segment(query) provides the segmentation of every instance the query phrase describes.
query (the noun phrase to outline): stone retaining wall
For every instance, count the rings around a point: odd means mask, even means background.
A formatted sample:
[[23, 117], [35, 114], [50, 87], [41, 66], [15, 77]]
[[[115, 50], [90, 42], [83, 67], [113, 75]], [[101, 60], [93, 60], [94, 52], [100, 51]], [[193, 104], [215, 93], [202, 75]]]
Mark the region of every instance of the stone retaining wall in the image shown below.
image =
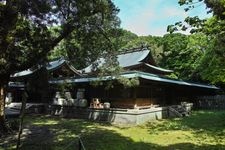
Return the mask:
[[83, 108], [79, 108], [71, 106], [58, 106], [54, 105], [56, 106], [52, 106], [51, 113], [53, 115], [59, 115], [63, 117], [70, 118], [89, 119], [87, 120], [102, 121], [107, 122], [115, 124], [123, 124], [136, 125], [141, 124], [148, 121], [154, 120], [167, 118], [169, 117], [169, 113], [167, 107], [161, 107], [145, 109], [141, 110], [135, 109], [112, 109], [114, 108], [108, 109], [99, 109]]

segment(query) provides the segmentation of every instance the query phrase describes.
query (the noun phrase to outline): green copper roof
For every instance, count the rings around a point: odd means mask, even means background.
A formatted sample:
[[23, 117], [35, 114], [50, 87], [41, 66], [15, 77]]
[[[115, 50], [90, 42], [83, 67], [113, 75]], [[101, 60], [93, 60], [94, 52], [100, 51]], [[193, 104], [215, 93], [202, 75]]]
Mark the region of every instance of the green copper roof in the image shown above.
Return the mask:
[[[127, 67], [136, 65], [140, 64], [140, 62], [148, 56], [150, 52], [151, 51], [147, 49], [143, 49], [143, 50], [132, 52], [125, 53], [118, 55], [117, 56], [117, 60], [119, 64], [119, 66], [125, 68]], [[94, 69], [92, 64], [87, 67], [83, 69], [84, 73], [91, 73], [93, 70]], [[97, 68], [102, 66], [105, 62], [106, 61], [105, 58], [100, 58], [97, 60], [96, 61], [98, 64]]]
[[[80, 75], [82, 74], [77, 71], [79, 70], [77, 70], [64, 59], [62, 58], [59, 59], [54, 61], [52, 61], [46, 64], [46, 68], [48, 71], [52, 71], [57, 69], [61, 67], [61, 66], [65, 64], [68, 65], [69, 68], [75, 73]], [[28, 76], [32, 74], [38, 70], [43, 66], [41, 65], [40, 64], [37, 68], [33, 69], [32, 68], [19, 72], [16, 73], [10, 76], [13, 78], [20, 77]]]
[[[121, 77], [130, 78], [137, 78], [146, 79], [146, 80], [159, 82], [172, 84], [176, 85], [180, 85], [192, 87], [197, 87], [211, 89], [219, 90], [218, 86], [217, 88], [216, 86], [203, 84], [190, 82], [181, 80], [177, 80], [168, 78], [164, 78], [160, 76], [153, 74], [137, 71], [131, 71], [129, 72], [125, 72], [120, 75]], [[61, 80], [54, 80], [48, 81], [52, 84], [65, 83], [82, 83], [96, 81], [100, 80], [101, 81], [113, 80], [117, 78], [116, 77], [110, 76], [105, 76], [103, 77], [93, 77], [77, 78], [73, 78]]]
[[[128, 68], [134, 66], [142, 65], [143, 64], [148, 67], [161, 72], [169, 73], [174, 72], [171, 70], [163, 69], [159, 67], [154, 66], [146, 63], [144, 61], [150, 54], [151, 56], [151, 52], [150, 50], [146, 48], [141, 48], [143, 49], [138, 49], [135, 51], [131, 51], [125, 52], [121, 54], [117, 55], [117, 60], [119, 64], [120, 67], [124, 68]], [[95, 66], [92, 64], [87, 67], [81, 70], [83, 71], [81, 72], [88, 73], [86, 74], [90, 73], [100, 67], [106, 62], [105, 58], [98, 58], [95, 63], [97, 63], [97, 67], [96, 68], [92, 67]]]

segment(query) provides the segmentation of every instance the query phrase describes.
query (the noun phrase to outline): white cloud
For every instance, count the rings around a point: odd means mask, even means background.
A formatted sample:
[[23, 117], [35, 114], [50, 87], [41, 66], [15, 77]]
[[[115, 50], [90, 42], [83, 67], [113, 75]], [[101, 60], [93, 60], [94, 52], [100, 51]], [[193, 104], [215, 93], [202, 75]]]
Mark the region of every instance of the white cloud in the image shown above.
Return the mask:
[[184, 18], [188, 16], [186, 12], [184, 10], [177, 7], [169, 7], [167, 8], [166, 8], [163, 10], [161, 15], [164, 17], [175, 17]]
[[150, 31], [149, 34], [152, 35], [158, 36], [162, 36], [167, 33], [166, 28], [157, 28], [155, 29]]
[[161, 36], [167, 33], [166, 29], [168, 24], [167, 25], [166, 20], [164, 23], [164, 19], [168, 19], [172, 17], [182, 16], [184, 17], [186, 16], [185, 12], [175, 7], [171, 7], [161, 8], [160, 12], [159, 14], [159, 10], [154, 9], [155, 6], [151, 4], [151, 5], [144, 7], [140, 8], [142, 9], [135, 10], [136, 14], [129, 14], [127, 18], [124, 20], [122, 20], [122, 27], [135, 33], [138, 35], [156, 35]]
[[[116, 0], [123, 3], [122, 7], [118, 6], [121, 10], [120, 17], [122, 22], [121, 26], [126, 29], [138, 35], [156, 35], [161, 36], [167, 33], [166, 29], [168, 25], [173, 24], [178, 21], [183, 21], [188, 15], [188, 13], [183, 10], [183, 8], [178, 6], [177, 0], [128, 0]], [[186, 34], [189, 32], [185, 31], [187, 32], [181, 32]]]
[[155, 16], [153, 11], [145, 10], [143, 10], [137, 14], [133, 15], [133, 17], [129, 18], [128, 18], [126, 22], [124, 22], [123, 26], [124, 28], [133, 32], [139, 35], [145, 35], [149, 33], [150, 32], [149, 23], [150, 22], [152, 21], [150, 20], [155, 20]]

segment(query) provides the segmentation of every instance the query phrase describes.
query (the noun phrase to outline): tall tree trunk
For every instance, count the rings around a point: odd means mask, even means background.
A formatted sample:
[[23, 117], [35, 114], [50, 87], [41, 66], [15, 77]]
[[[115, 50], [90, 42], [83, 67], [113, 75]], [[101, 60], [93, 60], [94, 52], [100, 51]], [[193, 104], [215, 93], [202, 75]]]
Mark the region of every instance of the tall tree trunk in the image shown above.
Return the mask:
[[5, 89], [4, 84], [0, 84], [0, 132], [5, 133], [3, 132], [7, 132], [7, 129], [5, 123]]
[[23, 122], [25, 113], [27, 98], [28, 96], [26, 90], [25, 90], [22, 97], [22, 104], [20, 112], [20, 122], [18, 136], [17, 140], [17, 144], [16, 149], [18, 150], [20, 146], [20, 141], [23, 128]]

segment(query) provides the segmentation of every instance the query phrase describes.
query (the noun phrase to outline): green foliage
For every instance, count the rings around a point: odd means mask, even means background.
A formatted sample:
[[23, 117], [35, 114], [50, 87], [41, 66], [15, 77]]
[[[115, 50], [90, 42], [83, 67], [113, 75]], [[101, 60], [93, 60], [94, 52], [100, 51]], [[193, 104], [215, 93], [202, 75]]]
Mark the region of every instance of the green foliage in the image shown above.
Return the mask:
[[174, 73], [170, 73], [172, 74], [166, 75], [166, 77], [174, 79], [179, 79], [177, 75]]
[[[116, 17], [118, 10], [110, 0], [84, 1], [45, 1], [36, 1], [28, 2], [24, 0], [20, 1], [6, 1], [6, 3], [0, 5], [0, 20], [3, 20], [0, 24], [0, 48], [1, 52], [0, 65], [0, 74], [10, 74], [14, 72], [28, 68], [40, 62], [45, 60], [47, 53], [53, 49], [58, 43], [67, 38], [71, 38], [71, 33], [76, 34], [76, 36], [82, 39], [89, 37], [89, 33], [103, 32], [107, 29], [109, 30], [115, 28], [119, 25], [119, 19]], [[53, 27], [57, 25], [60, 27]]]
[[195, 62], [192, 67], [196, 68], [197, 76], [201, 76], [202, 79], [210, 81], [211, 83], [215, 83], [224, 84], [224, 71], [225, 69], [223, 60], [225, 56], [224, 42], [225, 40], [225, 1], [223, 0], [179, 0], [179, 4], [186, 6], [185, 11], [190, 11], [196, 7], [200, 5], [206, 5], [208, 13], [212, 13], [212, 17], [208, 19], [201, 19], [197, 16], [192, 17], [188, 16], [183, 22], [178, 22], [173, 25], [168, 25], [168, 31], [171, 33], [175, 31], [182, 30], [186, 30], [188, 26], [192, 27], [191, 33], [201, 32], [205, 36], [207, 36], [205, 42], [201, 40], [195, 39], [199, 42], [198, 44], [203, 50], [203, 54], [196, 60], [197, 64]]
[[120, 24], [120, 20], [117, 16], [118, 10], [111, 1], [105, 0], [100, 2], [104, 4], [100, 8], [106, 11], [103, 13], [96, 14], [87, 18], [84, 20], [84, 25], [80, 26], [75, 30], [66, 38], [49, 54], [49, 58], [52, 59], [64, 56], [66, 58], [71, 61], [76, 68], [81, 69], [85, 67], [94, 61], [103, 53], [109, 53], [113, 51], [117, 50], [118, 45], [117, 38], [122, 33], [118, 28]]
[[[38, 0], [34, 1], [20, 0], [7, 0], [0, 3], [0, 77], [0, 87], [6, 87], [10, 78], [10, 74], [26, 69], [30, 68], [36, 65], [42, 64], [46, 61], [48, 53], [54, 49], [62, 40], [66, 41], [70, 38], [76, 37], [82, 46], [79, 52], [83, 53], [80, 56], [97, 54], [96, 50], [100, 47], [96, 46], [94, 38], [98, 38], [96, 35], [101, 34], [101, 38], [105, 45], [111, 49], [107, 48], [109, 51], [113, 49], [109, 37], [108, 39], [106, 33], [114, 33], [114, 29], [118, 27], [120, 22], [117, 16], [118, 10], [111, 0], [67, 0], [63, 1], [55, 0]], [[0, 111], [0, 118], [3, 118], [4, 111], [4, 95], [0, 99], [0, 106], [2, 109]], [[68, 47], [69, 55], [74, 53], [77, 48], [74, 49], [71, 45], [74, 41], [69, 41]], [[94, 45], [97, 47], [90, 47], [90, 45]], [[93, 33], [96, 36], [92, 36]]]
[[129, 48], [127, 47], [128, 43], [129, 43], [133, 40], [140, 38], [135, 34], [129, 31], [123, 29], [119, 29], [120, 33], [121, 32], [120, 36], [116, 37], [117, 41], [118, 39], [119, 48]]
[[[104, 53], [112, 55], [131, 40], [138, 37], [134, 34], [128, 31], [121, 29], [112, 29], [112, 27], [105, 26], [101, 31], [97, 30], [90, 31], [86, 32], [85, 30], [77, 31], [73, 33], [67, 38], [60, 43], [51, 53], [49, 57], [50, 57], [50, 59], [58, 58], [63, 56], [72, 62], [75, 67], [79, 69], [82, 69], [92, 63]], [[118, 19], [117, 21], [115, 16], [114, 20], [111, 20], [111, 24], [118, 24]], [[105, 57], [108, 62], [107, 58], [109, 57]]]
[[202, 77], [200, 73], [199, 66], [200, 68], [202, 58], [208, 49], [209, 49], [210, 45], [208, 44], [210, 41], [206, 35], [201, 33], [195, 33], [197, 34], [193, 34], [189, 36], [188, 37], [188, 42], [187, 47], [185, 51], [186, 51], [186, 60], [184, 60], [183, 67], [184, 65], [184, 70], [188, 70], [187, 73], [188, 79], [196, 80], [197, 81], [201, 81], [202, 79]]
[[181, 34], [169, 34], [164, 36], [162, 41], [161, 43], [163, 47], [163, 51], [161, 54], [162, 59], [161, 60], [159, 64], [161, 67], [168, 68], [175, 71], [174, 72], [173, 77], [182, 79], [197, 80], [199, 79], [198, 71], [196, 70], [199, 64], [199, 60], [202, 56], [204, 47], [200, 47], [202, 46], [200, 45], [205, 46], [204, 44], [206, 44], [206, 39], [204, 35], [198, 34], [188, 36]]
[[[224, 84], [225, 82], [225, 75], [224, 73], [225, 69], [224, 65], [225, 67], [224, 57], [220, 57], [222, 56], [216, 52], [218, 51], [222, 51], [220, 50], [225, 48], [218, 46], [220, 47], [215, 47], [215, 43], [217, 43], [214, 38], [214, 40], [211, 40], [211, 48], [206, 51], [206, 52], [201, 59], [201, 64], [199, 67], [199, 71], [203, 79], [206, 80], [213, 82], [211, 83]], [[218, 48], [219, 48], [219, 50], [215, 49]]]
[[130, 79], [122, 77], [120, 77], [116, 80], [126, 88], [129, 88], [138, 86], [140, 83], [139, 79], [137, 78], [132, 78]]

